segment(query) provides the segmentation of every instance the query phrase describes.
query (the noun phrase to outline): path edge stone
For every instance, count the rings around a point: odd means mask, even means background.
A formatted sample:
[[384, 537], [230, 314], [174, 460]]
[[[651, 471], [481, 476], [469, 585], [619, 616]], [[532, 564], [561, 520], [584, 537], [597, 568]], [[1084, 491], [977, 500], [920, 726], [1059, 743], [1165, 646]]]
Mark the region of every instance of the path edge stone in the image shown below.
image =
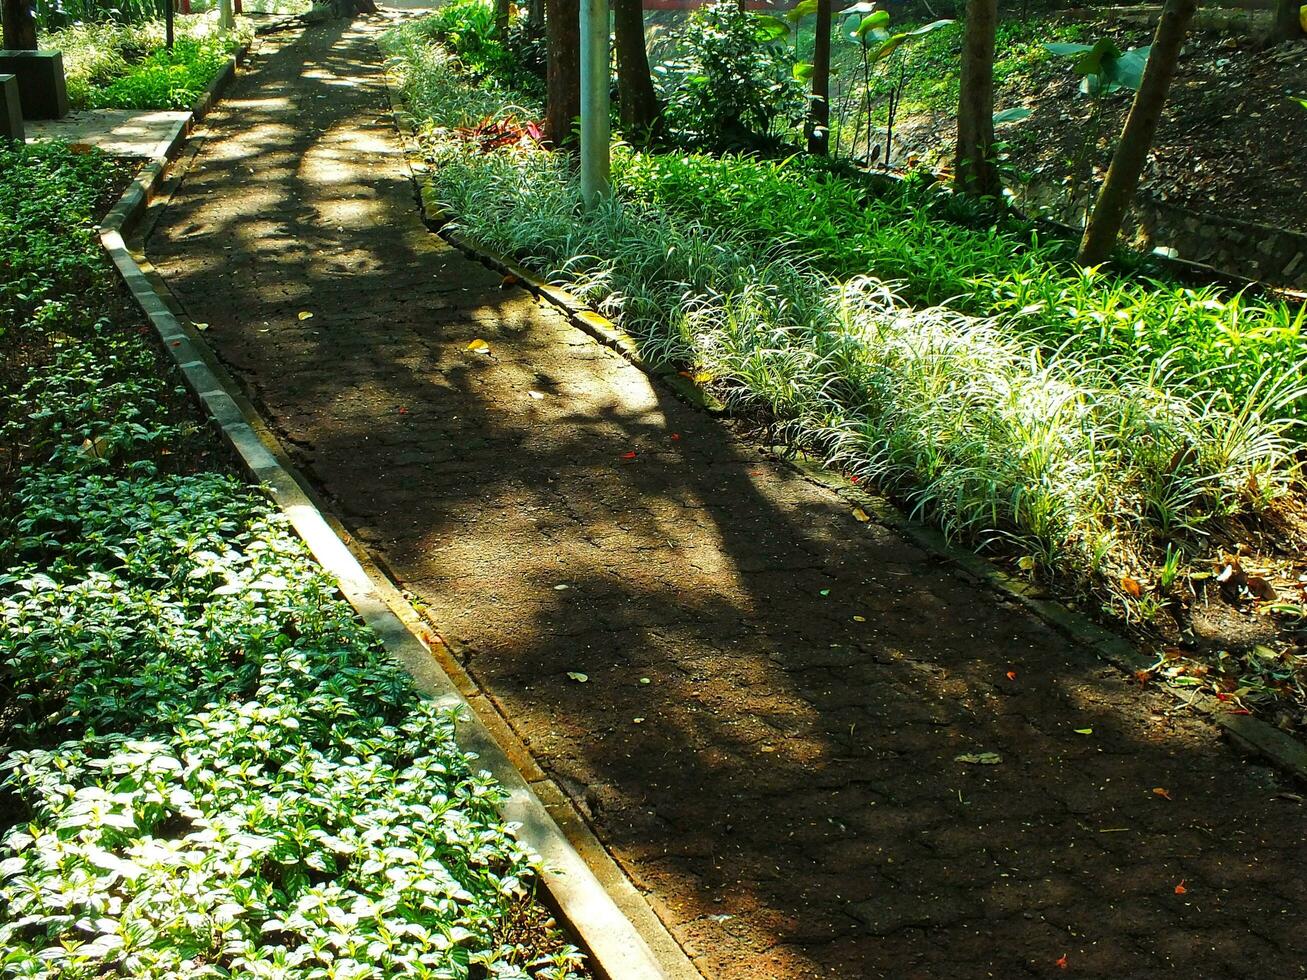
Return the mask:
[[[550, 812], [554, 808], [565, 821], [570, 806], [545, 779], [536, 785], [552, 798], [547, 806], [435, 658], [426, 639], [394, 612], [386, 597], [398, 593], [390, 583], [377, 581], [365, 570], [285, 462], [285, 454], [224, 373], [209, 367], [216, 361], [199, 334], [179, 321], [127, 244], [125, 236], [146, 211], [198, 119], [212, 107], [250, 49], [248, 45], [233, 56], [192, 109], [125, 190], [98, 228], [101, 244], [200, 403], [254, 479], [290, 521], [319, 564], [337, 580], [340, 591], [389, 652], [410, 674], [418, 691], [443, 708], [454, 708], [461, 714], [456, 736], [460, 748], [474, 755], [499, 783], [508, 797], [499, 810], [505, 820], [518, 825], [517, 836], [542, 857], [544, 898], [585, 948], [588, 967], [598, 980], [678, 980], [701, 977], [682, 952], [683, 962], [670, 961], [665, 949], [657, 957], [620, 907], [635, 897], [644, 905], [643, 898], [613, 864], [620, 881], [604, 886]], [[622, 904], [609, 891], [614, 883], [630, 890]]]
[[[941, 531], [905, 516], [889, 498], [871, 493], [794, 447], [772, 446], [769, 452], [816, 484], [824, 486], [927, 551], [949, 561], [958, 572], [1017, 603], [1065, 637], [1090, 649], [1100, 658], [1130, 677], [1155, 665], [1130, 642], [1036, 586], [1011, 575], [981, 555], [951, 543]], [[409, 157], [423, 219], [432, 232], [489, 267], [515, 279], [530, 292], [559, 309], [573, 326], [615, 351], [690, 404], [717, 417], [729, 414], [726, 406], [689, 376], [654, 365], [641, 357], [636, 342], [621, 327], [566, 290], [548, 283], [519, 263], [473, 241], [450, 226], [457, 220], [439, 199], [410, 115], [390, 86], [395, 122]], [[1307, 744], [1259, 718], [1234, 713], [1218, 699], [1158, 681], [1154, 685], [1184, 707], [1200, 711], [1237, 747], [1307, 786]]]

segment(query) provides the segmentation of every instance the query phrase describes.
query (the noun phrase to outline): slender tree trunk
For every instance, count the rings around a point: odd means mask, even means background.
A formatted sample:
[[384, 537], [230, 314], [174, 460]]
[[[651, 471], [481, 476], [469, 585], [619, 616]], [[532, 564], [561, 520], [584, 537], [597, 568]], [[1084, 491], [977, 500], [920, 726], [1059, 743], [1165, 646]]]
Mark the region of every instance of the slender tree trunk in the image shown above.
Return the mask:
[[1096, 265], [1106, 260], [1114, 247], [1127, 210], [1132, 202], [1158, 126], [1186, 32], [1197, 6], [1197, 0], [1165, 0], [1144, 73], [1082, 240], [1078, 260], [1083, 265]]
[[830, 150], [829, 142], [830, 132], [830, 74], [832, 19], [832, 0], [818, 0], [816, 15], [810, 114], [807, 142], [809, 152], [818, 155], [828, 155]]
[[545, 21], [545, 7], [544, 0], [528, 0], [527, 7], [527, 22], [534, 32], [544, 27]]
[[958, 116], [958, 132], [955, 163], [956, 187], [971, 195], [998, 197], [1002, 195], [1002, 184], [996, 165], [994, 150], [994, 98], [993, 71], [997, 18], [997, 0], [968, 0], [966, 7]]
[[496, 37], [503, 38], [507, 35], [510, 17], [510, 0], [495, 0], [494, 11], [494, 29]]
[[3, 44], [6, 49], [15, 50], [35, 50], [38, 46], [33, 0], [3, 0]]
[[1274, 43], [1292, 40], [1303, 36], [1303, 26], [1300, 11], [1302, 0], [1278, 0], [1276, 7], [1274, 21], [1269, 40]]
[[579, 67], [579, 0], [547, 0], [546, 9], [548, 63], [547, 80], [547, 109], [545, 125], [545, 137], [557, 147], [573, 143], [573, 129], [575, 121], [580, 114]]
[[612, 0], [617, 67], [620, 120], [630, 133], [647, 136], [653, 131], [658, 119], [660, 108], [653, 84], [647, 53], [642, 0]]

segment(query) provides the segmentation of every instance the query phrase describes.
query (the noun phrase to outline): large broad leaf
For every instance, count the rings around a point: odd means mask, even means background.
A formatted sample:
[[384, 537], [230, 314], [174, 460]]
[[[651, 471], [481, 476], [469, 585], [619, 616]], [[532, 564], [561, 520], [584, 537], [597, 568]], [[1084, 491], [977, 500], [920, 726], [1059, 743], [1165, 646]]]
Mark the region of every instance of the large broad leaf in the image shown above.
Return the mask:
[[810, 63], [804, 62], [800, 62], [793, 65], [792, 70], [793, 77], [799, 81], [807, 81], [813, 76], [814, 70], [814, 66]]
[[921, 36], [953, 23], [953, 20], [944, 19], [935, 21], [913, 30], [895, 34], [887, 38], [872, 56], [872, 61], [880, 61], [890, 55], [911, 38]]
[[936, 30], [954, 23], [953, 19], [939, 19], [907, 32], [908, 36], [919, 36], [930, 33]]
[[1030, 109], [1022, 107], [1015, 107], [1002, 110], [994, 113], [992, 122], [996, 125], [1018, 121], [1027, 118], [1032, 114]]
[[767, 41], [774, 41], [790, 37], [791, 27], [786, 21], [772, 15], [756, 14], [754, 17], [756, 30], [760, 38]]
[[[841, 16], [851, 14], [864, 15], [877, 12], [877, 6], [876, 2], [859, 2], [842, 9], [837, 13]], [[885, 13], [888, 20], [888, 11], [881, 11]]]
[[792, 24], [796, 25], [805, 17], [813, 15], [817, 12], [819, 0], [799, 0], [799, 2], [790, 10], [785, 14], [785, 19]]
[[1047, 43], [1044, 48], [1055, 56], [1068, 56], [1078, 54], [1092, 50], [1092, 45], [1076, 43]]
[[1104, 61], [1119, 59], [1122, 53], [1120, 49], [1112, 39], [1102, 39], [1076, 59], [1072, 70], [1079, 76], [1102, 75]]
[[1114, 61], [1106, 73], [1112, 82], [1122, 87], [1135, 91], [1139, 89], [1151, 50], [1151, 46], [1145, 46], [1127, 51]]
[[881, 10], [872, 13], [862, 18], [853, 32], [855, 37], [860, 40], [867, 36], [872, 31], [885, 28], [890, 22], [889, 12]]

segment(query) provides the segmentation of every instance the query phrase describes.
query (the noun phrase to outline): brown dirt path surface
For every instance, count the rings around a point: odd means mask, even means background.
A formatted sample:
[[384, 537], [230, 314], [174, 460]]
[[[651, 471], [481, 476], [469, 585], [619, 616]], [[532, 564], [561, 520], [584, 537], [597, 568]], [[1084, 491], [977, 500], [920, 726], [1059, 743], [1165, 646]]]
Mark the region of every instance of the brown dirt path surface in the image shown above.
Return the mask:
[[[859, 524], [840, 500], [775, 463], [514, 288], [424, 231], [388, 106], [373, 23], [323, 25], [268, 44], [208, 123], [208, 138], [148, 245], [153, 262], [343, 519], [432, 614], [474, 675], [709, 978], [1234, 977], [1301, 977], [1307, 960], [1304, 805], [1267, 770], [1246, 764], [1204, 724], [1184, 717], [1036, 620], [875, 523]], [[959, 754], [998, 752], [999, 765], [964, 764]], [[465, 349], [478, 337], [490, 343], [490, 356]]]

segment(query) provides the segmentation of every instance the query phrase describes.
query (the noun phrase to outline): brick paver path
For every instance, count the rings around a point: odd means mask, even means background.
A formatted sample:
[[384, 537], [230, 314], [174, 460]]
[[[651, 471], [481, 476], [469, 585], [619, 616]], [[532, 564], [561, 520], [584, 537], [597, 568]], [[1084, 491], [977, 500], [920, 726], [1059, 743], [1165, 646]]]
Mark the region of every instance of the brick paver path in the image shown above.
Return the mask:
[[[1167, 714], [1170, 704], [1132, 686], [1090, 654], [875, 523], [858, 524], [841, 501], [765, 458], [724, 426], [680, 404], [635, 369], [422, 228], [402, 150], [391, 125], [374, 22], [322, 25], [271, 43], [208, 122], [208, 139], [148, 246], [153, 261], [338, 512], [464, 651], [467, 668], [578, 807], [708, 978], [960, 978], [1064, 975], [1104, 977], [1299, 977], [1307, 960], [1307, 859], [1303, 804], [1267, 770], [1247, 764], [1203, 723]], [[958, 754], [998, 752], [998, 766], [964, 765]], [[491, 344], [491, 356], [465, 350], [478, 337]]]

